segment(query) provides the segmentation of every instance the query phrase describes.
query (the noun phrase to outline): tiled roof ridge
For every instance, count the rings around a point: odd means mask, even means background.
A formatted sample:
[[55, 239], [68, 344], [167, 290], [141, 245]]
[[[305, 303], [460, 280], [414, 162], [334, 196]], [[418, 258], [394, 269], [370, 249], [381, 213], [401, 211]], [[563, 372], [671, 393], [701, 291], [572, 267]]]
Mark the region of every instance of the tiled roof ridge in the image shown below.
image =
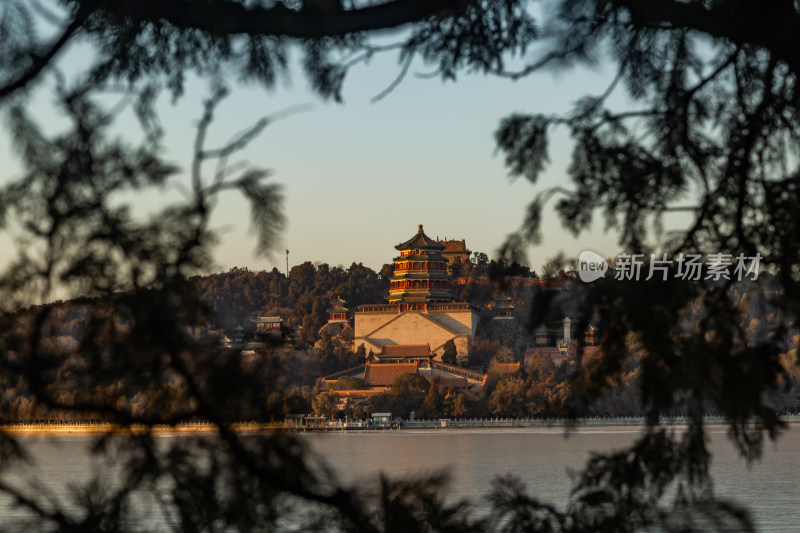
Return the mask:
[[386, 344], [382, 345], [380, 355], [393, 356], [397, 357], [402, 356], [414, 356], [419, 355], [426, 356], [431, 354], [430, 343], [424, 344], [394, 344], [396, 345]]
[[441, 240], [438, 240], [439, 243], [444, 245], [446, 250], [451, 251], [467, 251], [466, 245], [465, 243], [465, 239], [457, 240], [450, 240], [445, 239]]
[[[444, 245], [426, 235], [423, 230], [423, 226], [421, 223], [418, 227], [418, 231], [416, 235], [404, 242], [394, 247], [399, 250], [413, 248], [433, 248], [439, 250], [444, 250]], [[422, 245], [418, 244], [422, 242]]]
[[367, 363], [365, 366], [364, 380], [371, 386], [390, 385], [398, 377], [407, 373], [417, 373], [419, 367], [417, 363]]
[[521, 368], [521, 363], [519, 362], [508, 363], [502, 362], [493, 363], [498, 367], [508, 368], [515, 367], [518, 369]]

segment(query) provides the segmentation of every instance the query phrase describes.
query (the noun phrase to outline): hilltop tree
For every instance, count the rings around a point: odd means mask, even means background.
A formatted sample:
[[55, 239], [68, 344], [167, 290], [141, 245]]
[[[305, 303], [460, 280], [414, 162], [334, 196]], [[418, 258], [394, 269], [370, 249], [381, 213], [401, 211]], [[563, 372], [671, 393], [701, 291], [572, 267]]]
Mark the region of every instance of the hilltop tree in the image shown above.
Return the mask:
[[473, 276], [484, 275], [488, 274], [489, 270], [489, 265], [490, 261], [486, 253], [482, 252], [472, 252], [470, 262], [473, 266], [472, 273]]
[[336, 382], [331, 386], [331, 390], [361, 390], [369, 388], [364, 379], [347, 376], [342, 377], [338, 378]]
[[430, 390], [430, 384], [424, 377], [417, 373], [408, 373], [395, 378], [388, 392], [376, 395], [370, 398], [371, 412], [390, 412], [395, 416], [408, 418], [412, 411], [419, 415], [427, 394]]
[[292, 394], [284, 397], [283, 402], [283, 415], [307, 413], [309, 411], [310, 405], [306, 399], [298, 394]]
[[545, 381], [552, 375], [555, 373], [556, 369], [555, 365], [550, 357], [547, 355], [536, 352], [525, 366], [526, 373], [535, 381]]
[[[209, 311], [187, 279], [205, 268], [215, 236], [208, 219], [219, 194], [236, 189], [250, 201], [258, 251], [268, 251], [281, 227], [280, 192], [263, 171], [229, 166], [229, 159], [277, 117], [264, 117], [225, 147], [207, 146], [207, 132], [231, 78], [271, 86], [287, 72], [290, 47], [298, 48], [306, 76], [318, 94], [338, 101], [348, 67], [388, 49], [399, 50], [400, 78], [419, 57], [448, 80], [464, 69], [517, 79], [549, 68], [563, 70], [609, 58], [617, 73], [607, 90], [581, 99], [567, 115], [519, 114], [504, 119], [495, 136], [512, 174], [536, 182], [548, 160], [548, 134], [556, 127], [566, 128], [575, 143], [569, 172], [574, 184], [541, 192], [527, 210], [525, 226], [505, 244], [512, 260], [527, 242], [537, 241], [546, 203], [554, 197], [564, 226], [578, 233], [590, 225], [597, 211], [631, 254], [662, 245], [668, 253], [760, 254], [779, 282], [781, 320], [757, 342], [748, 338], [727, 279], [717, 283], [599, 281], [584, 290], [576, 324], [579, 334], [596, 315], [601, 320], [603, 361], [593, 373], [577, 371], [584, 406], [597, 400], [626, 366], [630, 337], [641, 343], [640, 399], [647, 416], [647, 432], [630, 450], [592, 459], [573, 492], [575, 503], [563, 511], [520, 496], [517, 484], [497, 488], [494, 499], [500, 529], [523, 523], [579, 530], [692, 529], [697, 515], [709, 515], [720, 529], [749, 528], [745, 513], [713, 499], [708, 478], [708, 456], [702, 414], [708, 405], [725, 415], [734, 441], [747, 459], [759, 455], [764, 436], [776, 437], [782, 426], [766, 399], [781, 383], [781, 357], [798, 325], [800, 244], [798, 197], [800, 18], [796, 1], [555, 0], [537, 25], [523, 0], [389, 0], [385, 3], [206, 0], [54, 0], [49, 3], [8, 0], [0, 5], [0, 110], [22, 165], [20, 176], [0, 188], [0, 222], [20, 239], [20, 251], [0, 278], [1, 304], [7, 311], [50, 298], [55, 290], [106, 298], [106, 307], [93, 308], [75, 353], [83, 364], [66, 366], [58, 344], [40, 342], [59, 327], [47, 306], [1, 317], [0, 348], [5, 388], [20, 387], [50, 408], [78, 414], [100, 413], [119, 423], [172, 423], [200, 416], [219, 425], [219, 439], [190, 442], [205, 454], [171, 453], [167, 459], [123, 463], [130, 485], [101, 495], [86, 494], [87, 512], [75, 519], [39, 506], [25, 495], [11, 494], [42, 518], [42, 528], [69, 530], [100, 523], [122, 529], [130, 495], [153, 484], [182, 487], [176, 500], [183, 529], [270, 526], [287, 503], [275, 493], [291, 493], [335, 513], [303, 510], [309, 528], [379, 531], [386, 514], [365, 512], [360, 498], [306, 467], [299, 446], [281, 436], [242, 440], [228, 426], [239, 416], [269, 417], [269, 388], [280, 386], [266, 360], [244, 374], [238, 360], [220, 360], [185, 333], [208, 320]], [[169, 205], [144, 220], [137, 218], [129, 196], [175, 183], [177, 167], [161, 158], [162, 127], [155, 108], [162, 90], [178, 99], [192, 74], [210, 81], [210, 95], [199, 120], [184, 202]], [[382, 483], [382, 502], [397, 502], [391, 513], [440, 529], [468, 531], [478, 528], [461, 514], [418, 486]], [[116, 109], [104, 109], [103, 98], [121, 91], [137, 116], [144, 132], [139, 144], [113, 138]], [[52, 90], [65, 128], [56, 134], [37, 124], [29, 110], [42, 90]], [[91, 48], [88, 68], [67, 80], [55, 67], [58, 56], [75, 42]], [[177, 397], [163, 399], [168, 408], [137, 410], [115, 398], [157, 393], [165, 380], [176, 382]], [[678, 406], [690, 415], [686, 433], [672, 436], [659, 427], [659, 416]], [[683, 212], [687, 229], [659, 238], [666, 213]], [[406, 26], [396, 46], [375, 45], [370, 32]], [[157, 448], [147, 436], [128, 442], [132, 458], [151, 458]], [[633, 104], [621, 110], [610, 107], [614, 91], [624, 91]], [[510, 70], [507, 59], [534, 48], [519, 70]], [[78, 399], [61, 393], [76, 381], [89, 392]], [[17, 458], [13, 444], [0, 447], [3, 465]], [[682, 496], [664, 504], [667, 488]], [[188, 458], [210, 465], [200, 470]]]
[[465, 400], [463, 394], [458, 393], [453, 399], [451, 403], [450, 409], [450, 413], [452, 417], [458, 418], [462, 418], [466, 416], [469, 411]]
[[394, 272], [394, 267], [392, 263], [382, 264], [382, 266], [379, 274], [381, 278], [387, 280], [391, 278]]
[[517, 378], [510, 378], [500, 382], [491, 394], [489, 406], [494, 415], [506, 417], [519, 417], [527, 415], [525, 408], [525, 400], [526, 390], [524, 381]]
[[455, 365], [457, 362], [457, 349], [454, 341], [455, 340], [451, 339], [444, 343], [443, 352], [441, 358], [442, 362], [452, 365]]
[[498, 341], [486, 339], [481, 337], [476, 337], [471, 343], [469, 355], [469, 366], [475, 366], [484, 369], [488, 369], [492, 360], [503, 350], [503, 346]]
[[[354, 357], [357, 364], [361, 365], [367, 363], [367, 354], [366, 349], [364, 344], [359, 344], [358, 348], [356, 349]], [[374, 354], [373, 357], [374, 359]]]
[[444, 399], [440, 391], [441, 383], [441, 379], [435, 378], [430, 381], [430, 385], [423, 401], [420, 416], [428, 418], [434, 418], [443, 415]]
[[334, 412], [339, 400], [339, 396], [333, 391], [323, 392], [315, 396], [313, 400], [312, 405], [315, 414], [319, 416], [323, 416], [331, 418], [334, 416]]

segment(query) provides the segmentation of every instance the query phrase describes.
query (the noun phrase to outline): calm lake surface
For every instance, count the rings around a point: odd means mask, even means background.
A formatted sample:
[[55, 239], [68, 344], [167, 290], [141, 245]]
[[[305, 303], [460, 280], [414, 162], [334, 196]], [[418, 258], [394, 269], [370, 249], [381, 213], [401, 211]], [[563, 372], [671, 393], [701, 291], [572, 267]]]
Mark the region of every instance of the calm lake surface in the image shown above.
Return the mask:
[[[381, 471], [398, 476], [430, 473], [444, 468], [450, 474], [452, 495], [479, 500], [491, 490], [491, 482], [497, 475], [511, 473], [524, 480], [531, 495], [559, 505], [567, 500], [571, 486], [569, 472], [581, 468], [593, 451], [607, 451], [628, 446], [640, 432], [637, 428], [623, 427], [581, 429], [565, 438], [563, 429], [525, 430], [404, 431], [357, 434], [303, 434], [315, 450], [324, 454], [337, 471], [347, 480], [365, 482]], [[728, 441], [725, 428], [709, 429], [713, 456], [712, 475], [717, 495], [748, 505], [761, 531], [800, 532], [800, 426], [791, 426], [775, 444], [768, 441], [763, 458], [748, 467]]]
[[[477, 499], [479, 509], [483, 506], [479, 500], [490, 491], [492, 480], [498, 475], [512, 473], [525, 482], [531, 495], [560, 505], [567, 499], [571, 485], [568, 471], [579, 469], [592, 452], [621, 448], [631, 443], [640, 430], [628, 427], [581, 429], [565, 437], [562, 429], [387, 431], [324, 433], [304, 433], [299, 437], [325, 458], [345, 482], [362, 484], [374, 481], [379, 471], [394, 476], [418, 475], [446, 470], [451, 476], [450, 497]], [[776, 444], [767, 443], [763, 458], [748, 467], [728, 442], [723, 428], [709, 429], [714, 457], [712, 472], [717, 494], [749, 506], [761, 531], [800, 531], [800, 426], [789, 427]], [[88, 450], [93, 440], [86, 438], [22, 439], [23, 446], [36, 460], [35, 466], [13, 471], [2, 478], [28, 483], [33, 481], [44, 487], [59, 501], [68, 502], [71, 484], [85, 480], [94, 467]], [[0, 499], [0, 525], [7, 525], [21, 514], [7, 499]], [[148, 511], [147, 530], [166, 530], [166, 524], [159, 522], [160, 513]], [[153, 502], [142, 501], [143, 507], [156, 506]]]

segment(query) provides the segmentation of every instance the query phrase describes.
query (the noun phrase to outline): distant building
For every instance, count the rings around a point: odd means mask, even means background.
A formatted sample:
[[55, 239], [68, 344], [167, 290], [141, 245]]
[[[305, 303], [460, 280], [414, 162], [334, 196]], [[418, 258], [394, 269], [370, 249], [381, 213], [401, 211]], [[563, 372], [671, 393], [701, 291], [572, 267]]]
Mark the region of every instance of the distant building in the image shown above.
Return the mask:
[[371, 425], [375, 427], [390, 427], [392, 424], [392, 413], [388, 412], [382, 413], [373, 413], [371, 419]]
[[508, 363], [496, 362], [490, 367], [490, 371], [499, 374], [503, 376], [511, 376], [519, 374], [522, 368], [522, 364], [518, 362], [512, 363]]
[[491, 313], [491, 318], [484, 331], [484, 335], [498, 342], [513, 353], [522, 353], [527, 341], [528, 333], [515, 317], [513, 313], [515, 308], [510, 297], [504, 295], [500, 295], [488, 306]]
[[447, 271], [447, 262], [442, 253], [445, 246], [428, 237], [423, 231], [423, 226], [419, 224], [417, 234], [410, 239], [394, 247], [400, 251], [400, 256], [394, 259], [394, 270], [390, 282], [389, 302], [400, 305], [400, 310], [422, 310], [425, 303], [450, 302], [454, 299], [450, 284], [450, 277]]
[[559, 340], [557, 346], [540, 346], [528, 347], [524, 355], [524, 359], [526, 363], [532, 359], [538, 354], [544, 355], [550, 358], [556, 366], [561, 366], [569, 359], [569, 344]]
[[382, 363], [412, 363], [420, 362], [427, 366], [433, 358], [435, 354], [431, 351], [429, 343], [419, 345], [383, 345], [380, 352], [374, 355], [376, 359]]
[[478, 314], [475, 308], [466, 303], [455, 302], [451, 286], [452, 282], [447, 270], [447, 260], [442, 254], [445, 246], [424, 233], [420, 224], [416, 235], [395, 247], [401, 254], [394, 259], [394, 270], [391, 279], [387, 304], [360, 305], [355, 315], [354, 350], [363, 345], [367, 352], [380, 353], [386, 345], [428, 345], [436, 357], [440, 357], [447, 341], [454, 340], [459, 357], [467, 357], [471, 341], [474, 337], [478, 322]]
[[380, 363], [376, 364], [366, 363], [363, 378], [366, 383], [371, 387], [390, 387], [395, 379], [406, 374], [416, 374], [419, 370], [419, 364], [415, 363]]
[[[576, 335], [572, 327], [574, 320], [569, 317], [565, 317], [562, 322], [562, 328], [549, 328], [543, 325], [539, 326], [534, 333], [534, 346], [528, 346], [524, 355], [525, 362], [529, 361], [537, 353], [547, 355], [558, 366], [564, 364], [570, 356], [570, 351], [577, 348]], [[599, 334], [594, 326], [589, 326], [584, 334], [584, 341], [583, 360], [587, 361], [600, 356], [599, 343]]]
[[[359, 305], [354, 318], [354, 350], [362, 346], [373, 355], [366, 364], [323, 377], [320, 382], [321, 387], [329, 387], [345, 376], [363, 379], [366, 390], [337, 390], [342, 405], [361, 402], [390, 389], [395, 379], [406, 374], [417, 374], [432, 382], [473, 399], [486, 381], [486, 374], [437, 361], [444, 351], [444, 346], [450, 339], [454, 342], [459, 357], [466, 358], [478, 324], [478, 310], [466, 303], [455, 302], [451, 286], [452, 281], [447, 269], [449, 260], [443, 254], [446, 245], [428, 237], [419, 224], [417, 233], [411, 238], [395, 247], [400, 255], [395, 257], [387, 303]], [[334, 306], [328, 310], [332, 319], [340, 317], [343, 301], [340, 307]], [[461, 241], [462, 253], [469, 253]]]
[[338, 299], [330, 301], [332, 307], [326, 310], [329, 315], [328, 323], [345, 322], [348, 320], [348, 313], [349, 309], [345, 307], [345, 301], [339, 297], [336, 298]]
[[256, 334], [260, 334], [269, 333], [277, 330], [280, 334], [281, 326], [284, 320], [280, 317], [276, 316], [260, 316], [253, 320]]
[[471, 400], [477, 400], [479, 391], [486, 381], [487, 375], [483, 373], [434, 361], [429, 345], [386, 345], [373, 360], [364, 364], [320, 378], [319, 385], [322, 389], [332, 388], [342, 377], [362, 378], [365, 388], [349, 389], [338, 389], [334, 392], [340, 397], [336, 409], [341, 410], [365, 402], [377, 394], [389, 392], [396, 379], [405, 375], [418, 375], [430, 382], [435, 382], [446, 389], [448, 395], [458, 393]]
[[241, 326], [237, 326], [234, 331], [230, 338], [230, 342], [231, 346], [236, 347], [240, 347], [244, 345], [245, 339], [245, 334], [244, 330]]
[[[402, 362], [388, 362], [387, 358], [377, 359], [376, 361], [323, 377], [320, 381], [321, 387], [329, 387], [336, 383], [338, 379], [346, 376], [363, 379], [368, 389], [350, 390], [336, 390], [338, 395], [355, 399], [364, 399], [377, 393], [389, 391], [395, 379], [406, 374], [418, 374], [430, 381], [437, 380], [443, 386], [462, 389], [477, 392], [486, 381], [486, 374], [433, 361], [429, 358], [412, 356], [410, 360]], [[403, 347], [411, 349], [414, 347]]]
[[586, 331], [584, 336], [585, 346], [596, 346], [600, 343], [599, 335], [598, 331], [594, 327], [590, 325]]
[[[330, 301], [331, 307], [326, 310], [328, 314], [328, 322], [321, 327], [317, 333], [321, 336], [325, 334], [333, 338], [344, 336], [346, 331], [349, 336], [348, 344], [352, 338], [352, 328], [349, 317], [349, 310], [345, 305], [345, 301], [338, 296], [337, 299]], [[320, 340], [314, 345], [321, 346], [321, 340]]]
[[493, 320], [500, 319], [513, 319], [512, 313], [514, 308], [511, 302], [511, 298], [507, 296], [498, 296], [490, 307], [492, 308]]
[[253, 320], [255, 328], [255, 335], [257, 340], [278, 340], [282, 338], [282, 331], [283, 319], [278, 316], [259, 316]]
[[447, 238], [439, 241], [437, 237], [438, 242], [443, 245], [442, 255], [450, 264], [455, 263], [460, 260], [462, 262], [469, 262], [469, 258], [471, 253], [469, 249], [467, 249], [464, 239], [460, 240], [447, 240]]

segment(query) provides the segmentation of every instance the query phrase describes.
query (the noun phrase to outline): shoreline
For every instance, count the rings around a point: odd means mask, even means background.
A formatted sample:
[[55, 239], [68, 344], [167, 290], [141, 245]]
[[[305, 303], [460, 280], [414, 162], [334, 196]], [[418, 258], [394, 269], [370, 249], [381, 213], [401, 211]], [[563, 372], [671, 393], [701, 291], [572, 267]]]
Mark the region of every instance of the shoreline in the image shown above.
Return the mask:
[[[435, 430], [440, 431], [464, 430], [471, 431], [494, 430], [551, 429], [634, 428], [645, 428], [644, 418], [627, 418], [575, 419], [475, 419], [453, 420], [448, 419], [405, 421], [394, 427], [369, 427], [362, 424], [352, 425], [333, 423], [325, 427], [288, 427], [282, 423], [238, 423], [230, 425], [234, 432], [241, 433], [295, 432], [350, 432]], [[149, 427], [141, 425], [123, 426], [107, 423], [55, 423], [51, 424], [12, 424], [0, 425], [0, 433], [16, 438], [41, 439], [64, 437], [86, 438], [110, 435], [119, 436], [149, 434], [156, 436], [186, 436], [209, 435], [218, 433], [217, 425], [207, 423], [190, 423], [174, 425], [157, 425]], [[661, 424], [668, 427], [686, 427], [686, 419], [679, 417], [663, 419]], [[788, 427], [800, 425], [800, 414], [780, 417]], [[722, 417], [708, 417], [705, 422], [707, 426], [723, 427], [727, 424]]]
[[[156, 425], [148, 427], [143, 425], [123, 426], [107, 423], [69, 423], [67, 424], [12, 424], [0, 425], [0, 433], [18, 438], [44, 439], [58, 437], [98, 437], [108, 435], [120, 436], [149, 434], [157, 436], [187, 436], [213, 434], [219, 433], [216, 425], [208, 423], [195, 423], [172, 425]], [[251, 423], [239, 423], [231, 425], [232, 429], [238, 433], [253, 433], [273, 431], [283, 429], [283, 425]]]

